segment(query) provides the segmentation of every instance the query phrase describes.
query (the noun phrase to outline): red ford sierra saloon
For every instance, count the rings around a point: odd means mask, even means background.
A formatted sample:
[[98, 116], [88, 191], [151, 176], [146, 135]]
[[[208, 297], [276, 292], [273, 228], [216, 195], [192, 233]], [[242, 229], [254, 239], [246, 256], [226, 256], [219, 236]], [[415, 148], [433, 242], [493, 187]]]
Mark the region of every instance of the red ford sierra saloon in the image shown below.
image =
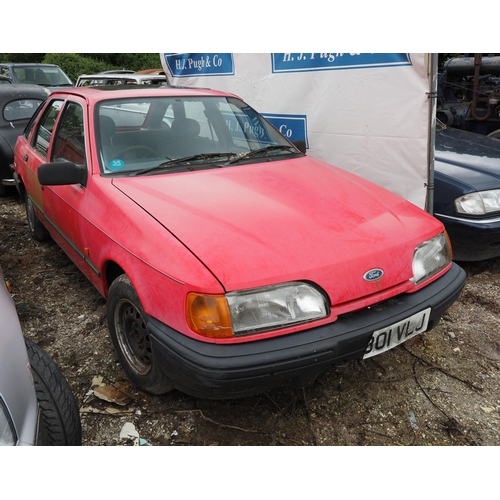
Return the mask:
[[300, 387], [313, 383], [320, 372], [349, 359], [374, 357], [435, 326], [444, 312], [457, 299], [465, 283], [465, 272], [453, 262], [449, 241], [442, 223], [411, 203], [359, 177], [308, 156], [237, 96], [212, 90], [169, 87], [117, 87], [71, 88], [52, 93], [16, 142], [14, 166], [16, 186], [25, 199], [30, 231], [37, 241], [52, 237], [106, 299], [109, 331], [120, 362], [131, 381], [146, 392], [159, 395], [175, 388], [200, 398], [231, 398], [254, 394], [285, 385]]

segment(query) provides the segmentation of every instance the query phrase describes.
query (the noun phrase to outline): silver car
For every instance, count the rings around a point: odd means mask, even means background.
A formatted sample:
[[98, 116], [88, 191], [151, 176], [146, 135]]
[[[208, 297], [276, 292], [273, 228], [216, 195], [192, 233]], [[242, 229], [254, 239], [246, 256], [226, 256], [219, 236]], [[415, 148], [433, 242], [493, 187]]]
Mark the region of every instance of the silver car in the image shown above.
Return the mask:
[[37, 345], [28, 339], [24, 338], [15, 305], [6, 286], [2, 269], [0, 269], [0, 445], [81, 445], [82, 437], [78, 407], [67, 381], [53, 360]]

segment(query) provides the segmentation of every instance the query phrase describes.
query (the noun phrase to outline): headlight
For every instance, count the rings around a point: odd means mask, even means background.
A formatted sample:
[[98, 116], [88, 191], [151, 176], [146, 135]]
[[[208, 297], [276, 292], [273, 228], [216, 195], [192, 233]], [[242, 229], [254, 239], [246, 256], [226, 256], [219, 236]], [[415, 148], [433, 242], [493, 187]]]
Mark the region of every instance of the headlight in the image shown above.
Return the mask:
[[11, 419], [3, 401], [0, 398], [0, 446], [15, 445], [17, 442], [17, 438]]
[[196, 332], [208, 337], [217, 338], [224, 338], [261, 332], [290, 326], [323, 318], [328, 315], [329, 311], [325, 297], [319, 290], [308, 284], [300, 282], [291, 282], [283, 284], [248, 290], [229, 293], [225, 295], [211, 296], [192, 293], [188, 295], [187, 308], [187, 318], [189, 326]]
[[446, 233], [441, 234], [421, 244], [415, 249], [412, 263], [413, 277], [414, 284], [417, 285], [433, 276], [447, 266], [451, 261], [452, 257], [451, 252], [451, 248], [448, 237]]
[[461, 196], [455, 200], [455, 206], [458, 213], [470, 215], [484, 215], [495, 212], [500, 211], [500, 190], [492, 190], [488, 191], [484, 191], [471, 193]]

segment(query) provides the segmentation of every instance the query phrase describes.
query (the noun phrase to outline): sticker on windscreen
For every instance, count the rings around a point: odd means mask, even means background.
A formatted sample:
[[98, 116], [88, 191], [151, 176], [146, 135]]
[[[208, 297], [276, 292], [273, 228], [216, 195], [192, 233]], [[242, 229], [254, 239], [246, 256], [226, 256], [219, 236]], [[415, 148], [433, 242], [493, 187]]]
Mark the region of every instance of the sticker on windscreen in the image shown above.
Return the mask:
[[114, 159], [110, 161], [109, 166], [108, 164], [109, 169], [114, 171], [121, 170], [124, 166], [125, 164], [123, 160], [119, 159]]

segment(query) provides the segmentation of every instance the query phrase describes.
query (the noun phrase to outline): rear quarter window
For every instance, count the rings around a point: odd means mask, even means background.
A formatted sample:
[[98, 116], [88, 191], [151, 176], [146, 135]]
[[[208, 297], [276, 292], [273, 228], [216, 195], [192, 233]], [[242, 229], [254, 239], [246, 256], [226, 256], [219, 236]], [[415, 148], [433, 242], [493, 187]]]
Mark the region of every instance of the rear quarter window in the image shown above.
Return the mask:
[[34, 137], [34, 147], [42, 156], [46, 158], [48, 149], [54, 126], [63, 103], [63, 100], [55, 100], [49, 105], [41, 119]]
[[24, 120], [30, 119], [43, 101], [35, 99], [21, 99], [9, 102], [3, 109], [3, 119], [7, 121], [11, 121]]

